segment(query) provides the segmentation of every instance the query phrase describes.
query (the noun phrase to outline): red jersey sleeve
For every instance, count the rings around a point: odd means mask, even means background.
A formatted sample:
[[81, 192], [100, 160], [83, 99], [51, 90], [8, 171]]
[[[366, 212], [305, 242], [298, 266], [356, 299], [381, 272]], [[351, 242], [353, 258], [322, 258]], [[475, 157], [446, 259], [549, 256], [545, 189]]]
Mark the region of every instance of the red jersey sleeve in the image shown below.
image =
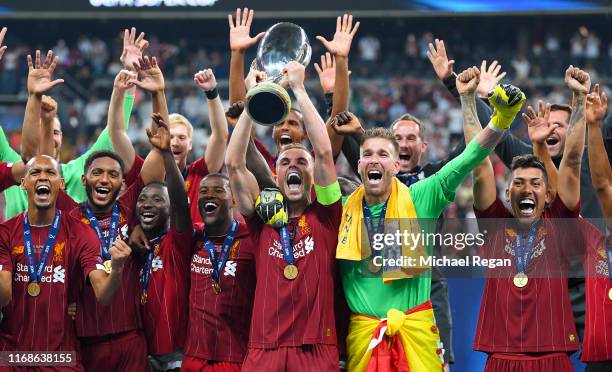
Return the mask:
[[[207, 176], [205, 175], [209, 174], [209, 170], [206, 162], [204, 157], [202, 157], [189, 164], [189, 173], [193, 172], [194, 175], [198, 175], [202, 177]], [[220, 169], [216, 170], [215, 171], [215, 172], [219, 172], [222, 170]]]
[[132, 166], [129, 172], [126, 173], [124, 177], [125, 183], [128, 188], [137, 181], [140, 177], [140, 175], [144, 161], [140, 156], [136, 155]]
[[56, 202], [56, 208], [64, 212], [64, 213], [68, 213], [74, 209], [79, 208], [79, 204], [74, 201], [65, 191], [61, 190], [60, 189]]
[[76, 242], [75, 247], [78, 252], [78, 258], [84, 280], [87, 281], [89, 275], [92, 271], [97, 269], [96, 265], [102, 263], [103, 261], [99, 254], [100, 250], [100, 243], [98, 238], [93, 229], [86, 226], [76, 219], [72, 219], [71, 229], [73, 233], [71, 238]]
[[195, 231], [192, 229], [180, 233], [170, 227], [167, 238], [171, 239], [172, 243], [172, 247], [177, 250], [177, 252], [187, 260], [191, 257], [194, 244], [195, 235]]
[[10, 233], [8, 228], [4, 224], [0, 224], [0, 271], [4, 271], [13, 272], [13, 264], [11, 256], [10, 237]]
[[578, 218], [580, 211], [580, 202], [576, 207], [574, 211], [569, 210], [560, 198], [558, 193], [555, 198], [549, 207], [547, 213], [547, 217], [560, 218]]
[[253, 240], [253, 241], [257, 241], [264, 227], [264, 224], [260, 217], [255, 212], [250, 216], [244, 216], [245, 222], [248, 229], [249, 234]]
[[262, 155], [273, 173], [276, 173], [276, 157], [271, 154], [265, 145], [261, 141], [256, 138], [255, 137], [254, 142], [254, 143], [256, 147]]
[[474, 208], [474, 211], [477, 218], [509, 218], [513, 217], [509, 210], [504, 205], [499, 198], [496, 198], [492, 205], [486, 209], [481, 211]]
[[10, 187], [19, 184], [14, 179], [12, 173], [12, 163], [0, 162], [0, 192]]
[[321, 222], [325, 226], [329, 226], [336, 230], [338, 230], [340, 226], [342, 214], [342, 197], [334, 203], [329, 205], [322, 205], [316, 199], [313, 203], [313, 208], [317, 216]]
[[138, 176], [133, 184], [119, 197], [118, 202], [126, 208], [133, 212], [135, 210], [137, 201], [140, 194], [145, 185], [141, 177]]

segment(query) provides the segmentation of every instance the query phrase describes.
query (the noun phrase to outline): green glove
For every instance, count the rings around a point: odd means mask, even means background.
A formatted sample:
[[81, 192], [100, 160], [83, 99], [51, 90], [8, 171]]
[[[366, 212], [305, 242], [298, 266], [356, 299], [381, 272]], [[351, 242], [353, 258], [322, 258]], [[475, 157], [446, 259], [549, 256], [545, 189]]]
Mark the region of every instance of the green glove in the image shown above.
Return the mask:
[[288, 222], [288, 217], [284, 205], [284, 197], [278, 188], [267, 188], [262, 190], [256, 201], [255, 206], [256, 213], [259, 215], [263, 222], [276, 228], [279, 228]]
[[489, 122], [497, 129], [504, 131], [508, 129], [521, 109], [526, 99], [525, 95], [518, 87], [508, 84], [498, 84], [494, 89], [489, 92], [488, 96], [488, 100], [494, 111]]

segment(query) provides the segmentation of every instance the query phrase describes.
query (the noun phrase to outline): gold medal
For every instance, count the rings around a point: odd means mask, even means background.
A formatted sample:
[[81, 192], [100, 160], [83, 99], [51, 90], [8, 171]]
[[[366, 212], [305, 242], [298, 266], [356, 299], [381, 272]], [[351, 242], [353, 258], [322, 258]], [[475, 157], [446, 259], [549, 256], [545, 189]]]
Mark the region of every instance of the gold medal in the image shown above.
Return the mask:
[[40, 292], [40, 285], [36, 282], [30, 282], [27, 287], [27, 292], [31, 297], [35, 297], [39, 296]]
[[145, 305], [147, 301], [147, 297], [148, 298], [146, 290], [143, 290], [142, 294], [141, 295], [141, 305]]
[[609, 299], [612, 300], [612, 288], [610, 288], [608, 294]]
[[215, 294], [217, 295], [221, 292], [221, 288], [219, 284], [219, 283], [213, 281], [212, 287]]
[[517, 288], [521, 288], [525, 287], [528, 283], [528, 277], [525, 273], [521, 272], [518, 272], [513, 278], [513, 283]]
[[111, 260], [107, 260], [103, 262], [104, 267], [104, 271], [108, 274], [111, 274], [112, 270], [112, 267]]
[[297, 277], [298, 273], [298, 267], [292, 264], [288, 264], [284, 269], [284, 274], [285, 278], [289, 280], [293, 280]]
[[373, 259], [369, 261], [368, 266], [368, 270], [373, 273], [378, 273], [382, 268], [382, 266], [377, 265], [374, 263], [374, 259]]

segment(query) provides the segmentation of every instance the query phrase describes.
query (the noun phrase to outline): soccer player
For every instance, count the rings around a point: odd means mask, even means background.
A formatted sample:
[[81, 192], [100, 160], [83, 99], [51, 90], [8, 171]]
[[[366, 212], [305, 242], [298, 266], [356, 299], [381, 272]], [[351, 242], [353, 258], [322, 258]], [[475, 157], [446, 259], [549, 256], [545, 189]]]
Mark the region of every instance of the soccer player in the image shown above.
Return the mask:
[[[51, 82], [51, 75], [54, 71], [49, 69], [51, 61], [46, 66], [30, 68], [28, 76], [28, 101], [26, 105], [26, 115], [24, 119], [24, 125], [35, 125], [39, 123], [53, 126], [54, 152], [53, 156], [59, 160], [61, 147], [63, 139], [60, 122], [56, 115], [57, 105], [50, 99], [41, 98], [42, 93], [64, 80], [58, 79]], [[85, 161], [92, 152], [100, 150], [113, 150], [107, 128], [99, 136], [94, 144], [89, 150], [79, 157], [61, 165], [62, 173], [66, 183], [66, 192], [78, 203], [85, 201], [87, 197], [85, 189], [81, 181]], [[133, 61], [141, 57], [144, 49], [148, 46], [148, 42], [144, 39], [144, 32], [137, 39], [135, 35], [136, 31], [133, 27], [130, 32], [125, 30], [123, 49], [121, 60], [125, 70], [133, 70]], [[5, 218], [10, 218], [27, 209], [27, 194], [17, 186], [5, 190], [5, 198], [12, 202], [6, 203], [5, 212]], [[0, 161], [13, 162], [19, 161], [22, 156], [12, 149], [2, 129], [0, 127]], [[134, 94], [131, 90], [125, 97], [123, 105], [126, 125], [128, 124], [134, 101]], [[28, 107], [34, 107], [41, 104], [42, 99], [43, 110], [40, 116], [29, 115]], [[28, 135], [35, 135], [28, 131], [22, 139], [23, 145], [37, 142], [28, 141]], [[44, 91], [35, 87], [44, 87]]]
[[[575, 97], [559, 171], [557, 195], [552, 195], [545, 165], [533, 155], [516, 156], [511, 166], [512, 178], [505, 194], [512, 210], [507, 209], [497, 196], [496, 184], [491, 163], [487, 158], [474, 172], [474, 208], [478, 219], [496, 218], [493, 223], [496, 227], [484, 221], [489, 232], [483, 250], [488, 258], [510, 258], [514, 264], [510, 267], [488, 269], [473, 349], [488, 353], [485, 371], [536, 371], [540, 370], [569, 371], [573, 370], [569, 354], [579, 348], [567, 287], [568, 253], [569, 230], [559, 221], [551, 221], [552, 218], [577, 218], [580, 210], [580, 174], [585, 132], [585, 103], [590, 87], [590, 76], [580, 69], [570, 66], [566, 72], [565, 80]], [[557, 126], [548, 126], [546, 115], [538, 117], [530, 109], [531, 117], [526, 117], [531, 131], [531, 137], [542, 145]], [[465, 120], [479, 127], [474, 96], [466, 92], [461, 75], [457, 80], [457, 88], [460, 93]], [[508, 219], [499, 227], [500, 218]]]
[[[242, 369], [249, 370], [301, 371], [305, 368], [322, 371], [338, 370], [338, 355], [334, 314], [334, 280], [335, 264], [334, 255], [341, 210], [341, 195], [335, 172], [331, 147], [323, 122], [309, 98], [304, 86], [304, 67], [296, 62], [290, 62], [284, 67], [288, 82], [304, 114], [304, 122], [315, 153], [314, 160], [306, 148], [298, 144], [287, 145], [281, 152], [277, 161], [277, 184], [287, 202], [287, 220], [277, 228], [263, 223], [254, 213], [258, 191], [257, 182], [246, 166], [246, 150], [252, 125], [250, 118], [244, 112], [240, 117], [231, 139], [226, 160], [232, 190], [256, 247], [256, 273], [257, 279], [247, 354]], [[257, 78], [264, 78], [262, 73], [252, 72], [247, 79], [247, 87], [253, 86]], [[311, 202], [310, 189], [314, 182], [316, 201]]]
[[[83, 180], [88, 196], [86, 203], [78, 204], [65, 194], [61, 194], [58, 203], [58, 208], [87, 225], [98, 237], [99, 254], [105, 260], [109, 260], [108, 249], [115, 240], [127, 241], [129, 231], [136, 223], [134, 213], [138, 196], [145, 185], [163, 181], [164, 177], [163, 167], [158, 167], [162, 160], [158, 150], [153, 149], [146, 158], [139, 175], [125, 175], [123, 160], [116, 153], [108, 151], [96, 151], [86, 159]], [[94, 300], [94, 293], [90, 287], [85, 287], [77, 301], [76, 327], [83, 355], [83, 362], [87, 370], [124, 369], [142, 371], [148, 369], [146, 342], [142, 330], [139, 308], [140, 289], [138, 283], [138, 269], [131, 255], [125, 264], [121, 289], [113, 302], [108, 306], [100, 306]], [[135, 182], [118, 198], [124, 179], [135, 178]], [[150, 135], [159, 136], [156, 123], [152, 123]], [[131, 173], [138, 172], [138, 167], [132, 167]]]
[[154, 120], [158, 126], [158, 136], [149, 136], [151, 144], [162, 154], [166, 175], [167, 187], [160, 183], [152, 183], [144, 187], [140, 193], [135, 210], [139, 224], [149, 241], [150, 248], [139, 260], [139, 264], [142, 268], [140, 282], [140, 300], [144, 329], [154, 369], [163, 371], [181, 367], [182, 354], [187, 330], [189, 278], [189, 261], [191, 254], [193, 232], [187, 194], [182, 176], [175, 161], [170, 148], [170, 137], [167, 125], [160, 114], [154, 114]]
[[247, 349], [255, 288], [255, 249], [246, 224], [235, 217], [233, 210], [233, 196], [228, 176], [217, 173], [210, 173], [200, 182], [198, 205], [204, 224], [197, 229], [194, 252], [191, 261], [191, 281], [189, 299], [189, 321], [187, 341], [181, 370], [186, 372], [207, 371], [240, 371]]
[[76, 370], [83, 370], [74, 325], [67, 313], [69, 298], [86, 286], [92, 291], [97, 302], [110, 304], [123, 281], [124, 265], [131, 252], [130, 247], [119, 241], [109, 249], [109, 274], [105, 273], [99, 253], [99, 243], [95, 233], [80, 221], [59, 210], [56, 205], [57, 197], [64, 185], [59, 164], [53, 157], [43, 155], [30, 159], [25, 168], [25, 176], [21, 182], [28, 195], [28, 211], [0, 224], [0, 305], [3, 309], [4, 318], [0, 325], [0, 351], [32, 351], [77, 352], [63, 359]]
[[[369, 215], [374, 224], [382, 218], [423, 219], [437, 219], [442, 211], [454, 198], [454, 192], [461, 182], [478, 163], [487, 157], [521, 108], [524, 96], [517, 88], [497, 86], [494, 97], [497, 111], [488, 127], [482, 130], [461, 154], [441, 168], [436, 174], [407, 187], [395, 177], [399, 169], [399, 145], [390, 130], [378, 128], [366, 131], [362, 137], [359, 171], [363, 184], [349, 198], [344, 207], [336, 257], [341, 260], [340, 265], [343, 286], [352, 315], [347, 341], [348, 355], [348, 371], [364, 371], [374, 366], [391, 368], [394, 364], [406, 366], [411, 370], [441, 370], [443, 362], [438, 347], [439, 338], [430, 301], [430, 280], [429, 271], [411, 278], [402, 273], [405, 268], [385, 267], [383, 273], [390, 271], [394, 274], [388, 277], [391, 283], [386, 284], [380, 276], [368, 275], [368, 271], [376, 272], [382, 269], [362, 245], [359, 225], [363, 216]], [[478, 78], [473, 75], [471, 84], [475, 90]], [[426, 230], [435, 228], [435, 223], [420, 227]], [[431, 255], [431, 246], [426, 246], [426, 253]]]
[[[583, 261], [586, 275], [586, 309], [585, 332], [583, 340], [581, 360], [587, 363], [586, 372], [608, 371], [612, 369], [612, 343], [608, 339], [612, 331], [612, 242], [609, 236], [606, 240], [602, 232], [587, 223], [583, 233], [587, 242]], [[588, 134], [588, 153], [591, 177], [605, 216], [608, 230], [612, 230], [612, 172], [602, 137], [601, 126], [608, 108], [606, 93], [599, 93], [599, 87], [597, 83], [593, 93], [587, 95], [586, 110], [586, 119]]]

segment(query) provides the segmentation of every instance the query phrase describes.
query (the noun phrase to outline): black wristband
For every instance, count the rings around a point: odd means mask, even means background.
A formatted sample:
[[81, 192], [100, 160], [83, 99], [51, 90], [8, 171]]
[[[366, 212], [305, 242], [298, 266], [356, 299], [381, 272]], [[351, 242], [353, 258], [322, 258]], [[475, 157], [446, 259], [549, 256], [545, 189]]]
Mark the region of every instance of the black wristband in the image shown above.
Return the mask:
[[454, 73], [453, 72], [450, 76], [444, 79], [442, 79], [443, 84], [450, 90], [456, 86], [456, 81], [457, 75]]
[[218, 92], [216, 88], [213, 88], [213, 89], [209, 91], [205, 91], [205, 92], [207, 99], [212, 100], [218, 97]]
[[331, 93], [326, 93], [324, 94], [324, 98], [326, 106], [327, 116], [331, 115], [333, 106], [333, 92], [329, 92]]

